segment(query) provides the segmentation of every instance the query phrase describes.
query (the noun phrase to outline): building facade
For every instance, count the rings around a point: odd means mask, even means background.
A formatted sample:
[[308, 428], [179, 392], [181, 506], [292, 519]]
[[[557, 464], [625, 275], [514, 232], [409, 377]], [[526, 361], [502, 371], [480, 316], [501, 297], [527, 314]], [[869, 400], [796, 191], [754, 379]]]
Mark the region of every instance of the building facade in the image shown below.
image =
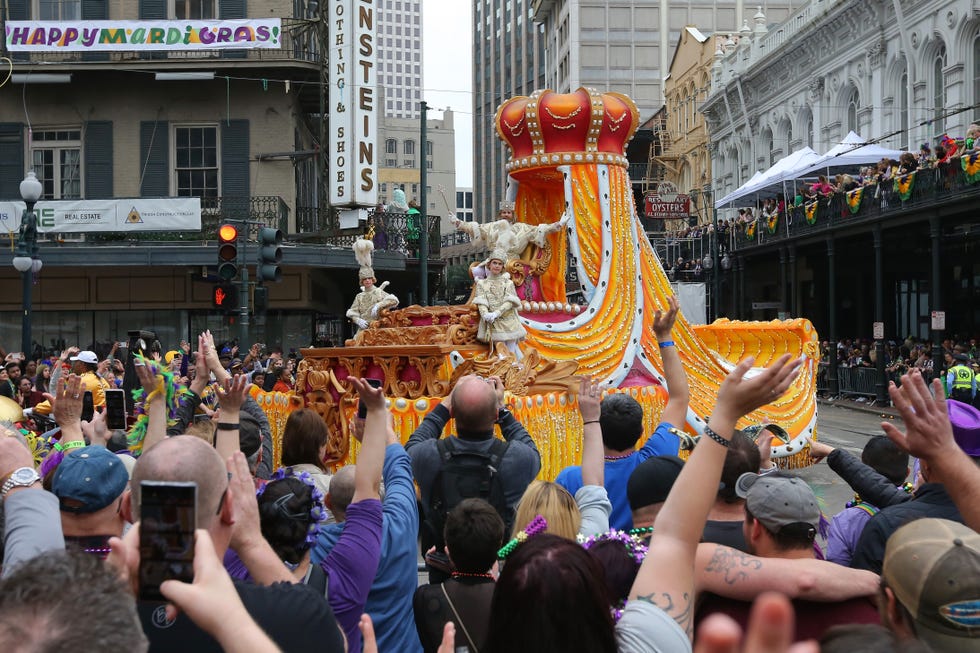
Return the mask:
[[[546, 86], [560, 92], [568, 92], [582, 86], [628, 94], [636, 103], [643, 121], [652, 115], [664, 104], [663, 85], [674, 49], [687, 25], [693, 25], [705, 33], [737, 31], [749, 16], [747, 9], [754, 10], [757, 4], [740, 0], [661, 0], [652, 2], [640, 0], [536, 0], [534, 20], [544, 25], [546, 57]], [[771, 21], [778, 22], [788, 16], [793, 7], [802, 4], [799, 0], [785, 0], [781, 2], [768, 1], [759, 3]]]
[[507, 179], [504, 169], [507, 159], [507, 151], [494, 130], [494, 118], [498, 106], [508, 98], [518, 95], [528, 95], [537, 89], [545, 87], [545, 40], [541, 27], [534, 23], [533, 0], [475, 0], [473, 15], [473, 105], [474, 151], [473, 171], [474, 179], [475, 219], [482, 222], [495, 219], [498, 203], [506, 197]]
[[423, 79], [422, 58], [422, 0], [377, 0], [378, 15], [377, 30], [378, 56], [378, 84], [383, 87], [384, 103], [382, 109], [385, 115], [396, 118], [418, 119], [420, 112], [419, 104], [422, 98]]
[[[970, 0], [922, 0], [883, 2], [813, 0], [775, 27], [762, 19], [737, 43], [728, 41], [713, 65], [711, 93], [702, 107], [711, 134], [713, 183], [720, 197], [784, 156], [807, 145], [822, 154], [851, 132], [890, 147], [918, 152], [921, 142], [936, 144], [943, 135], [962, 140], [970, 123], [980, 117], [980, 21]], [[725, 313], [734, 318], [769, 319], [778, 311], [811, 319], [823, 338], [868, 337], [875, 322], [883, 322], [885, 338], [900, 342], [908, 336], [931, 338], [937, 344], [950, 335], [969, 336], [980, 328], [976, 297], [980, 295], [980, 267], [974, 255], [978, 231], [974, 213], [978, 188], [955, 157], [950, 163], [916, 172], [914, 191], [900, 196], [890, 183], [864, 192], [875, 197], [855, 209], [836, 195], [813, 205], [818, 212], [803, 219], [802, 207], [770, 234], [733, 240], [730, 275], [735, 289]], [[933, 329], [932, 312], [945, 314], [945, 330]]]
[[[98, 52], [1, 52], [12, 60], [13, 75], [0, 95], [0, 201], [20, 200], [19, 183], [29, 169], [35, 170], [44, 188], [43, 199], [79, 199], [200, 197], [202, 209], [201, 232], [41, 234], [40, 255], [44, 265], [33, 286], [34, 338], [45, 349], [58, 341], [86, 345], [100, 339], [123, 339], [126, 330], [152, 326], [171, 345], [208, 327], [220, 338], [230, 338], [241, 330], [241, 319], [215, 311], [211, 302], [217, 260], [216, 229], [224, 220], [249, 220], [253, 244], [238, 247], [255, 260], [254, 236], [260, 225], [277, 227], [286, 234], [280, 283], [269, 284], [269, 309], [252, 314], [248, 337], [289, 347], [340, 341], [350, 328], [343, 316], [358, 287], [349, 236], [338, 237], [325, 196], [324, 125], [329, 103], [326, 57], [330, 3], [300, 0], [217, 0], [208, 3], [179, 0], [62, 0], [55, 2], [7, 0], [0, 21], [30, 21], [38, 28], [50, 21], [126, 20], [141, 24], [188, 19], [281, 19], [280, 47], [273, 49], [182, 49]], [[418, 292], [416, 274], [393, 275], [414, 264], [401, 253], [376, 251], [375, 267], [405, 301]], [[19, 342], [20, 294], [11, 291], [0, 298], [0, 343]], [[447, 134], [448, 144], [431, 158], [432, 173], [449, 172], [443, 183], [454, 192], [453, 160], [441, 161], [439, 152], [453, 153], [451, 116], [447, 126], [432, 126], [430, 141]], [[9, 252], [0, 255], [0, 283], [11, 290], [19, 287]], [[400, 3], [417, 12], [419, 1]]]
[[420, 123], [419, 119], [399, 118], [385, 116], [379, 117], [379, 149], [382, 155], [379, 165], [379, 202], [389, 203], [396, 187], [404, 190], [407, 200], [421, 202], [420, 172], [423, 161], [427, 171], [426, 191], [429, 216], [440, 216], [440, 233], [446, 233], [453, 230], [448, 216], [455, 213], [454, 197], [455, 187], [455, 133], [453, 111], [446, 109], [441, 119], [428, 119], [426, 126], [426, 143], [421, 143]]

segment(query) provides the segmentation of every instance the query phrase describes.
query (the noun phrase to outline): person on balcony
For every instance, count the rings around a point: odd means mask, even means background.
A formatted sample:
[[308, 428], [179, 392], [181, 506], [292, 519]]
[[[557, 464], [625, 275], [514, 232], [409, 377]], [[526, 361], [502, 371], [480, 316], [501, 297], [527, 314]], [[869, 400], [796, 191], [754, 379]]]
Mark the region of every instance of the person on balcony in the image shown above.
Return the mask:
[[[567, 213], [563, 214], [560, 219], [552, 223], [533, 226], [522, 222], [515, 222], [514, 206], [513, 202], [501, 202], [498, 212], [498, 220], [485, 224], [461, 221], [453, 215], [450, 220], [455, 228], [470, 235], [473, 243], [483, 242], [490, 251], [499, 250], [504, 262], [514, 259], [519, 259], [529, 243], [533, 243], [541, 247], [545, 247], [547, 236], [562, 229], [572, 217]], [[488, 278], [488, 265], [492, 259], [488, 259], [473, 269], [473, 275], [476, 280]]]
[[371, 241], [364, 238], [358, 238], [353, 245], [355, 257], [360, 266], [359, 273], [359, 278], [361, 282], [361, 292], [356, 295], [354, 302], [345, 315], [361, 330], [368, 328], [370, 321], [376, 319], [382, 309], [390, 309], [398, 305], [399, 301], [396, 296], [384, 291], [389, 282], [385, 282], [376, 287], [376, 279], [372, 264], [372, 253], [375, 245]]
[[517, 310], [521, 303], [516, 293], [516, 289], [508, 274], [504, 272], [504, 265], [507, 255], [506, 249], [495, 249], [486, 263], [488, 277], [477, 280], [473, 302], [478, 307], [480, 318], [477, 335], [477, 339], [490, 345], [492, 353], [495, 342], [503, 342], [518, 360], [524, 358], [518, 342], [525, 339], [527, 332], [520, 322]]

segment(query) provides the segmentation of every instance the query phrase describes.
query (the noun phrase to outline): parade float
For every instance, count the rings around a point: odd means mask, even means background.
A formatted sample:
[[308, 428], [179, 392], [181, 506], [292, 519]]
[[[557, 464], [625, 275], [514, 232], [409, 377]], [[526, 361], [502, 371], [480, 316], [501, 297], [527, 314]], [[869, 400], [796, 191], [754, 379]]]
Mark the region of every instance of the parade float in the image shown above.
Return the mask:
[[[379, 379], [390, 401], [396, 429], [404, 441], [463, 374], [499, 375], [505, 383], [510, 408], [534, 438], [542, 455], [542, 478], [553, 478], [562, 467], [579, 462], [582, 428], [574, 392], [578, 375], [590, 375], [606, 382], [612, 392], [628, 392], [644, 406], [647, 433], [655, 428], [668, 396], [652, 322], [655, 310], [665, 308], [673, 289], [638, 219], [624, 150], [640, 123], [637, 108], [628, 96], [581, 88], [567, 95], [546, 90], [508, 100], [497, 109], [496, 132], [509, 148], [510, 197], [518, 221], [531, 225], [552, 223], [565, 212], [572, 214], [567, 224], [505, 264], [520, 298], [519, 319], [527, 331], [520, 360], [500, 344], [476, 339], [481, 315], [474, 304], [384, 310], [342, 348], [304, 349], [295, 387], [304, 405], [317, 411], [332, 428], [328, 459], [343, 462], [357, 457], [348, 426], [358, 400], [345, 379], [351, 375]], [[702, 431], [724, 377], [739, 360], [752, 355], [760, 368], [786, 353], [804, 358], [803, 370], [785, 396], [745, 417], [738, 426], [769, 423], [781, 426], [787, 437], [773, 443], [773, 456], [790, 468], [807, 464], [806, 439], [816, 428], [815, 380], [819, 353], [817, 335], [809, 321], [737, 322], [722, 319], [705, 326], [693, 326], [680, 314], [672, 334], [690, 383], [690, 405], [684, 429], [694, 436]], [[259, 395], [274, 422], [298, 404]]]

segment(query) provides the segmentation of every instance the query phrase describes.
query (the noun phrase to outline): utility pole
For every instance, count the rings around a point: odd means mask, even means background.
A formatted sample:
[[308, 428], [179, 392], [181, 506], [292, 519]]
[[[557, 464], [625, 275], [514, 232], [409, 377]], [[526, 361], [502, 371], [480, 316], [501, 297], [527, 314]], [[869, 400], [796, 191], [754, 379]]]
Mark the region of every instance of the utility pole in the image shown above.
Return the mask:
[[428, 266], [429, 244], [427, 205], [427, 168], [428, 158], [427, 135], [427, 118], [428, 104], [423, 100], [420, 105], [420, 136], [422, 155], [420, 159], [420, 215], [421, 223], [419, 249], [420, 295], [419, 305], [428, 306]]
[[241, 259], [243, 263], [240, 267], [239, 296], [239, 314], [238, 333], [239, 351], [247, 350], [250, 345], [248, 341], [249, 319], [249, 292], [248, 255], [247, 257], [250, 223], [245, 219], [242, 223], [241, 238]]

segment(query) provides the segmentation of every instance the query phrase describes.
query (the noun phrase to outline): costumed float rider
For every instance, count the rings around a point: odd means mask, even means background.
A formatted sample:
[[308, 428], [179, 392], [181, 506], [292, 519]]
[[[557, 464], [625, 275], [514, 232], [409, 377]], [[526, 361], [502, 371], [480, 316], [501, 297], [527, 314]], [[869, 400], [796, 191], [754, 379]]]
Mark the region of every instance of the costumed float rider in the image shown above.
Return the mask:
[[520, 322], [517, 310], [521, 303], [509, 275], [503, 271], [506, 254], [504, 250], [498, 249], [493, 251], [486, 264], [487, 277], [476, 280], [473, 304], [477, 306], [480, 314], [477, 339], [490, 345], [492, 351], [495, 342], [503, 342], [518, 360], [524, 358], [518, 342], [525, 339], [527, 331]]
[[[500, 202], [497, 221], [488, 223], [466, 222], [458, 220], [455, 215], [449, 216], [455, 228], [468, 234], [475, 245], [482, 241], [490, 251], [501, 251], [505, 261], [519, 258], [530, 242], [542, 247], [546, 246], [546, 235], [559, 231], [567, 224], [571, 217], [567, 212], [556, 222], [534, 226], [514, 221], [514, 204], [510, 202]], [[487, 276], [488, 260], [473, 268], [474, 279], [481, 279]]]
[[373, 242], [364, 238], [358, 238], [353, 245], [355, 257], [360, 266], [359, 273], [359, 278], [361, 282], [361, 292], [357, 294], [346, 316], [361, 330], [368, 328], [369, 322], [376, 319], [381, 310], [393, 308], [400, 302], [396, 296], [384, 291], [389, 282], [385, 281], [379, 286], [375, 285], [376, 279], [372, 264], [372, 254], [374, 247]]

